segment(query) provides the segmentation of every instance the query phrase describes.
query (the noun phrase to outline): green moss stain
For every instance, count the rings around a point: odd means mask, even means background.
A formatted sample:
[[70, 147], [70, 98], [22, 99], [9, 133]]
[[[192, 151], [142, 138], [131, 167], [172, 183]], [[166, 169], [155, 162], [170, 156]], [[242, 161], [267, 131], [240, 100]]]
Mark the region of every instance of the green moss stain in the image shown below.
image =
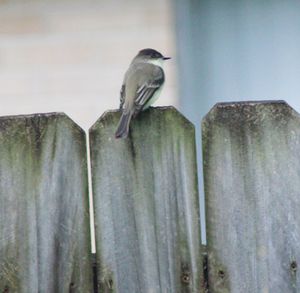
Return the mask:
[[[0, 117], [0, 203], [1, 201], [0, 216], [5, 217], [1, 219], [0, 234], [3, 238], [0, 245], [0, 261], [4, 265], [3, 254], [10, 258], [9, 265], [15, 270], [9, 270], [10, 274], [0, 274], [0, 292], [3, 286], [8, 286], [8, 292], [17, 292], [27, 289], [29, 283], [32, 289], [37, 284], [41, 282], [41, 276], [49, 273], [49, 271], [41, 273], [41, 268], [48, 269], [41, 259], [45, 252], [46, 247], [42, 245], [41, 230], [50, 228], [48, 235], [50, 244], [54, 236], [55, 248], [46, 253], [54, 253], [56, 266], [47, 280], [49, 288], [52, 279], [56, 282], [54, 288], [58, 291], [63, 291], [69, 289], [73, 292], [91, 292], [92, 284], [91, 263], [89, 257], [90, 244], [87, 183], [86, 148], [84, 132], [73, 121], [63, 114], [57, 113], [32, 115], [5, 117]], [[73, 188], [78, 182], [71, 184], [72, 180], [77, 180], [84, 185], [77, 188], [82, 190], [77, 198], [70, 198], [72, 202], [62, 205], [70, 191], [63, 188]], [[72, 178], [67, 176], [67, 166], [61, 163], [61, 160], [71, 165], [77, 166], [80, 170], [69, 170], [71, 175], [76, 173], [79, 178]], [[68, 217], [75, 213], [77, 218], [68, 226]], [[69, 204], [73, 204], [77, 207], [76, 211], [69, 211]], [[71, 278], [76, 278], [76, 283], [67, 279], [68, 272], [72, 274]], [[52, 214], [59, 213], [59, 219], [48, 217]], [[9, 245], [9, 253], [5, 253], [5, 245]], [[76, 231], [85, 231], [81, 235]], [[62, 282], [61, 276], [67, 276]], [[49, 228], [49, 221], [54, 225]], [[63, 206], [64, 210], [57, 212]], [[57, 274], [63, 270], [63, 275]], [[85, 230], [80, 226], [85, 225]], [[14, 291], [14, 286], [19, 289]], [[62, 284], [65, 280], [68, 284]], [[68, 152], [66, 146], [70, 147]], [[76, 227], [79, 223], [80, 227]]]

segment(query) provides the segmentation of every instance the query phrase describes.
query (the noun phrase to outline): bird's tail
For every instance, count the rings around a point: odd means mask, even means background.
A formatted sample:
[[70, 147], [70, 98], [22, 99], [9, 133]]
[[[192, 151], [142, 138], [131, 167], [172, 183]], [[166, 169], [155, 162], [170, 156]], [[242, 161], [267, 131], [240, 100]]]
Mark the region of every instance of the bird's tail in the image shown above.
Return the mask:
[[129, 112], [125, 114], [123, 113], [120, 119], [117, 129], [115, 133], [115, 137], [118, 138], [127, 138], [129, 131], [129, 125], [132, 117], [132, 113], [130, 112]]

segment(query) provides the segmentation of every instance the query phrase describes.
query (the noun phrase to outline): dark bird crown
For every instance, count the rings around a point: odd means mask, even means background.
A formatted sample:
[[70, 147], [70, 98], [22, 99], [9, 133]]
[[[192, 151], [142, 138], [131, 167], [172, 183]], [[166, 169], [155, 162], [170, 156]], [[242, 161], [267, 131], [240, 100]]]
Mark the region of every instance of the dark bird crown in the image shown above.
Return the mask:
[[157, 59], [159, 58], [163, 58], [163, 55], [159, 52], [153, 49], [149, 48], [145, 49], [144, 49], [140, 51], [139, 50], [138, 56], [148, 56], [148, 57]]

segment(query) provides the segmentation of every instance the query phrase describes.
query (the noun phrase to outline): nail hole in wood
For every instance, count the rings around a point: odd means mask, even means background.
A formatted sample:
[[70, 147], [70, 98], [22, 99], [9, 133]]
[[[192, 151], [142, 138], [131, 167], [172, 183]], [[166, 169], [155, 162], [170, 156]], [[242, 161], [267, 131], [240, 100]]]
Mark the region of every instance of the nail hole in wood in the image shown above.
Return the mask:
[[225, 277], [225, 272], [223, 270], [219, 270], [218, 273], [219, 278], [224, 279]]
[[184, 272], [181, 277], [182, 284], [183, 283], [188, 284], [190, 281], [190, 276], [188, 272]]
[[69, 292], [73, 292], [73, 290], [75, 287], [75, 283], [71, 282], [69, 286]]
[[290, 269], [292, 272], [296, 272], [297, 270], [297, 262], [296, 261], [292, 261], [290, 265]]
[[108, 280], [108, 285], [109, 289], [112, 289], [113, 287], [113, 280], [111, 279]]

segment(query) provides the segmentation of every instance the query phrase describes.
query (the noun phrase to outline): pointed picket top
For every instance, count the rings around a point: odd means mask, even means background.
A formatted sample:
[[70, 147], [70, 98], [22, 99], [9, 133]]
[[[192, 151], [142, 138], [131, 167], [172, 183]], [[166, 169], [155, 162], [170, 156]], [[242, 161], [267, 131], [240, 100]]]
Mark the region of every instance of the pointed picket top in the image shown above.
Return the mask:
[[[224, 102], [216, 103], [208, 113], [206, 114], [202, 120], [202, 124], [206, 124], [211, 120], [223, 119], [228, 120], [233, 120], [230, 115], [234, 115], [233, 119], [237, 119], [245, 121], [249, 120], [253, 122], [258, 122], [257, 119], [259, 118], [263, 119], [263, 116], [259, 115], [255, 117], [254, 113], [258, 113], [258, 115], [260, 111], [266, 111], [273, 112], [275, 115], [278, 111], [283, 112], [287, 111], [291, 112], [291, 115], [299, 115], [289, 104], [282, 100], [264, 100], [260, 101], [251, 101], [229, 102]], [[279, 117], [278, 115], [275, 117]]]
[[[194, 127], [191, 121], [190, 121], [175, 108], [176, 107], [170, 106], [162, 106], [158, 107], [152, 107], [138, 116], [137, 118], [132, 120], [132, 124], [136, 124], [135, 121], [140, 121], [141, 117], [146, 117], [149, 115], [153, 115], [153, 119], [155, 119], [160, 115], [164, 115], [166, 112], [169, 118], [170, 115], [174, 115], [174, 117], [179, 117], [175, 119], [177, 119], [181, 120], [183, 125], [187, 125], [184, 127], [190, 127], [194, 129]], [[118, 120], [121, 116], [121, 112], [119, 110], [113, 109], [115, 110], [109, 110], [105, 111], [95, 123], [91, 126], [90, 131], [91, 132], [92, 132], [102, 126], [106, 123], [110, 123], [110, 121], [116, 119]]]

